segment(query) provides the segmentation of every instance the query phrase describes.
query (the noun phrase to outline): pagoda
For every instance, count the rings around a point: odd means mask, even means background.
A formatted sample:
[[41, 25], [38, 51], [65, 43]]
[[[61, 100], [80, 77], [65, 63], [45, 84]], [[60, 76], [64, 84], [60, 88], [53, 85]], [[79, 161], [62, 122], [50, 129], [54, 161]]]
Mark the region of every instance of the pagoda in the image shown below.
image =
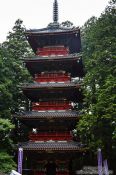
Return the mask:
[[25, 33], [27, 39], [36, 56], [32, 57], [25, 58], [24, 62], [26, 67], [32, 76], [33, 78], [33, 83], [27, 84], [22, 87], [23, 93], [30, 100], [29, 107], [29, 111], [24, 111], [19, 114], [16, 117], [19, 123], [26, 125], [29, 129], [28, 135], [25, 141], [23, 141], [24, 139], [19, 143], [19, 147], [23, 148], [23, 174], [28, 175], [71, 175], [75, 174], [76, 167], [78, 168], [79, 164], [75, 165], [76, 160], [80, 158], [85, 150], [84, 146], [80, 141], [79, 136], [75, 136], [75, 129], [79, 119], [80, 115], [79, 109], [82, 107], [83, 97], [81, 85], [84, 74], [82, 59], [80, 54], [81, 50], [80, 29], [75, 27], [71, 27], [60, 25], [58, 21], [58, 4], [57, 0], [55, 0], [53, 4], [53, 22], [48, 25], [47, 28], [39, 29], [27, 30]]

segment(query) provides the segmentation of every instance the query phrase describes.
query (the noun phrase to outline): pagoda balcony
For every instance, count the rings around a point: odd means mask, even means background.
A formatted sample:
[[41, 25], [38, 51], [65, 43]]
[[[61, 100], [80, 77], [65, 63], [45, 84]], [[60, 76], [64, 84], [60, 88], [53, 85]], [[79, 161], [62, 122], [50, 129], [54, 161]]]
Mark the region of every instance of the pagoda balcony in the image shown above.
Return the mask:
[[37, 48], [36, 55], [41, 56], [47, 56], [62, 55], [68, 55], [69, 53], [69, 48], [65, 48], [63, 45], [59, 45], [57, 46], [49, 46], [41, 48]]
[[56, 141], [69, 141], [73, 140], [73, 137], [71, 133], [69, 132], [49, 132], [51, 133], [47, 132], [43, 132], [45, 133], [36, 133], [38, 134], [33, 133], [29, 134], [29, 140], [32, 141], [47, 141], [51, 140]]
[[59, 101], [54, 102], [50, 101], [52, 102], [44, 102], [34, 103], [33, 101], [32, 106], [32, 111], [52, 111], [56, 110], [54, 111], [59, 110], [71, 110], [72, 108], [72, 106], [70, 102], [66, 101], [62, 102], [64, 101], [60, 102], [61, 101], [57, 102]]
[[34, 80], [35, 81], [40, 83], [49, 82], [70, 82], [71, 80], [70, 74], [66, 73], [68, 74], [64, 73], [59, 73], [61, 72], [56, 73], [52, 72], [54, 73], [50, 73], [36, 74]]

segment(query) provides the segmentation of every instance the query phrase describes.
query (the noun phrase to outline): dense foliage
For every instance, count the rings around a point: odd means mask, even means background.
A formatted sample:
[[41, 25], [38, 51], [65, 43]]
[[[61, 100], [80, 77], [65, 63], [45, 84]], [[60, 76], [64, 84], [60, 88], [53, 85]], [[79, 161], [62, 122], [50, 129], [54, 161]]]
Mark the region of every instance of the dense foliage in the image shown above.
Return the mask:
[[115, 2], [116, 1], [112, 0], [105, 10], [98, 19], [94, 17], [88, 20], [82, 28], [82, 34], [83, 56], [85, 66], [86, 74], [84, 81], [84, 88], [85, 98], [84, 103], [85, 107], [83, 111], [83, 115], [80, 120], [77, 129], [80, 135], [83, 142], [88, 145], [89, 148], [95, 152], [98, 148], [102, 148], [103, 153], [105, 158], [108, 158], [108, 160], [113, 166], [116, 161], [116, 90], [115, 92], [116, 86], [116, 53], [115, 49], [116, 37], [116, 15]]
[[24, 97], [21, 92], [21, 87], [20, 89], [21, 83], [25, 82], [29, 79], [29, 75], [27, 71], [24, 67], [22, 63], [22, 61], [23, 57], [30, 53], [30, 49], [28, 44], [25, 38], [24, 33], [25, 29], [22, 25], [22, 21], [21, 20], [17, 20], [14, 27], [13, 28], [12, 32], [9, 32], [6, 42], [2, 43], [0, 46], [0, 171], [3, 172], [7, 172], [16, 167], [16, 166], [11, 156], [9, 155], [13, 153], [13, 144], [11, 138], [12, 134], [11, 130], [15, 127], [12, 123], [12, 115], [16, 112], [20, 111], [22, 107], [24, 107], [26, 103], [26, 99]]

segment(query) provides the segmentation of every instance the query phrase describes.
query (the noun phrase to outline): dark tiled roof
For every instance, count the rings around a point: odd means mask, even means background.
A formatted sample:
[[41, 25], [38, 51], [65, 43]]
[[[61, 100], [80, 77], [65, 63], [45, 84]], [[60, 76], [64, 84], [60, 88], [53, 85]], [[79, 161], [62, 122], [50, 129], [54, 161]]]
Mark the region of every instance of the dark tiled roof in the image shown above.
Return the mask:
[[23, 148], [25, 150], [34, 150], [49, 151], [62, 151], [60, 150], [65, 151], [78, 151], [82, 149], [83, 147], [84, 149], [84, 145], [81, 144], [77, 142], [72, 141], [68, 142], [61, 141], [61, 142], [50, 141], [48, 142], [28, 142], [20, 143], [19, 146]]
[[56, 71], [63, 70], [67, 72], [70, 72], [72, 77], [83, 77], [84, 73], [84, 69], [82, 60], [81, 56], [79, 57], [78, 55], [74, 54], [70, 54], [66, 56], [62, 56], [46, 57], [42, 57], [38, 56], [25, 58], [23, 59], [27, 68], [29, 71], [33, 76], [37, 73], [40, 73], [46, 71]]
[[79, 115], [79, 113], [75, 111], [67, 111], [57, 112], [59, 111], [51, 112], [44, 112], [32, 111], [28, 111], [30, 112], [25, 112], [17, 114], [16, 117], [19, 118], [58, 118], [56, 119], [61, 118], [77, 118]]
[[73, 54], [58, 56], [59, 55], [53, 56], [48, 56], [42, 57], [40, 56], [26, 57], [23, 59], [25, 62], [28, 61], [35, 61], [40, 60], [44, 62], [45, 62], [46, 59], [46, 61], [57, 60], [61, 61], [68, 60], [66, 61], [70, 60], [74, 61], [77, 60], [75, 61], [80, 60], [81, 60], [81, 54], [79, 53], [77, 54]]
[[72, 82], [67, 83], [69, 82], [63, 83], [47, 83], [43, 84], [35, 82], [36, 83], [31, 83], [24, 86], [22, 87], [25, 88], [38, 88], [51, 87], [55, 88], [60, 87], [58, 88], [67, 87], [80, 87], [80, 85], [78, 84], [76, 84]]
[[66, 32], [77, 33], [79, 30], [78, 26], [77, 28], [60, 27], [61, 26], [54, 27], [52, 24], [52, 27], [50, 27], [48, 26], [47, 28], [37, 29], [26, 30], [25, 34], [38, 34], [51, 33], [55, 33]]

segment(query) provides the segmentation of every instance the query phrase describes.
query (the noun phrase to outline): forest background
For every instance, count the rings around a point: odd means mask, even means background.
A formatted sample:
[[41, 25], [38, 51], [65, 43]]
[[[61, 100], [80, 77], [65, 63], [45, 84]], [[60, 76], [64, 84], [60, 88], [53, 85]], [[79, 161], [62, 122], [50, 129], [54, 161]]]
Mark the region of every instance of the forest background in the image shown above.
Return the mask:
[[[97, 149], [101, 147], [104, 158], [107, 158], [110, 168], [116, 171], [115, 167], [116, 157], [116, 95], [115, 91], [116, 87], [116, 53], [115, 49], [116, 39], [116, 0], [111, 0], [109, 4], [99, 18], [91, 17], [81, 28], [82, 47], [83, 61], [85, 68], [85, 72], [86, 72], [83, 83], [83, 89], [85, 96], [83, 106], [82, 115], [76, 128], [82, 142], [87, 145], [92, 154], [96, 156]], [[26, 98], [22, 95], [21, 85], [26, 82], [31, 80], [30, 76], [23, 64], [22, 59], [28, 55], [32, 55], [32, 50], [28, 44], [24, 35], [25, 29], [23, 26], [23, 20], [18, 19], [15, 24], [12, 30], [8, 35], [6, 41], [0, 44], [0, 172], [8, 173], [12, 169], [16, 169], [16, 163], [14, 159], [15, 155], [16, 144], [18, 140], [18, 131], [15, 130], [15, 123], [13, 115], [21, 111], [27, 106], [28, 102]]]

